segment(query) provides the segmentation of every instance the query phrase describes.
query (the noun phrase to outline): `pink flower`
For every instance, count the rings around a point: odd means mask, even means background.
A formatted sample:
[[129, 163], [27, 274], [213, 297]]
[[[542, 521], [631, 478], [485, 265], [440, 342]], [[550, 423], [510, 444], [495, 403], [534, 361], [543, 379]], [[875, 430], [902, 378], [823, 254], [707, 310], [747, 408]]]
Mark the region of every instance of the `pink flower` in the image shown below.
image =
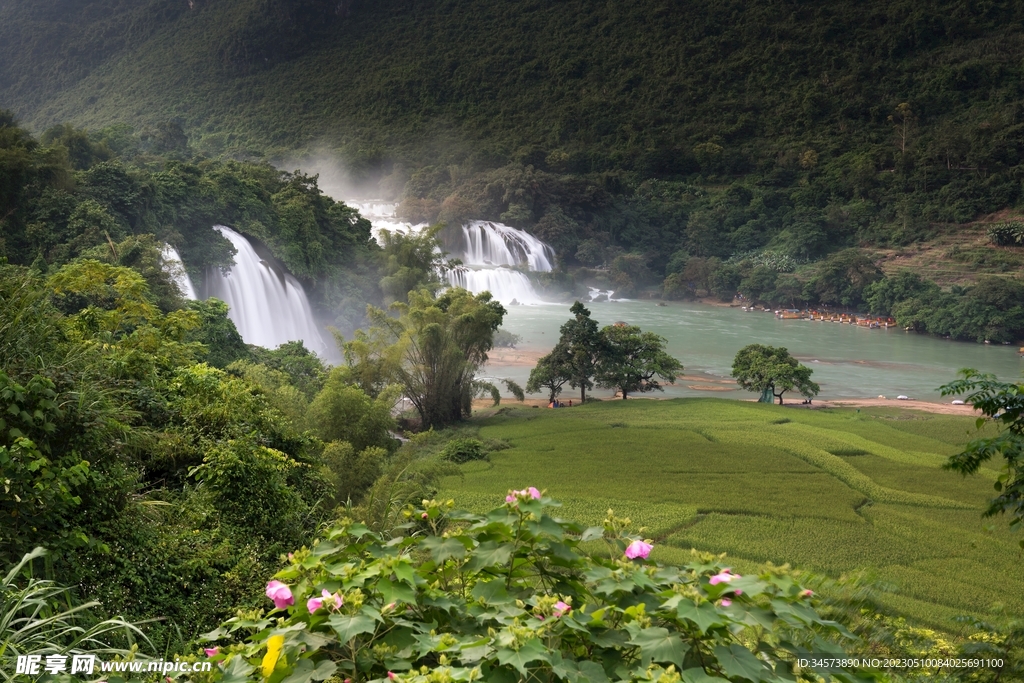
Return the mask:
[[424, 512], [421, 514], [421, 518], [423, 519], [427, 519], [429, 516], [428, 512]]
[[738, 575], [732, 574], [730, 569], [727, 568], [722, 570], [722, 572], [711, 577], [709, 583], [712, 585], [716, 585], [720, 583], [728, 583], [735, 578], [742, 578]]
[[799, 595], [802, 597], [810, 597], [814, 595], [813, 591], [809, 589], [804, 589], [806, 590], [801, 591]]
[[506, 497], [506, 503], [516, 503], [519, 497], [524, 497], [528, 496], [533, 499], [541, 499], [541, 492], [536, 488], [532, 486], [522, 490], [512, 490]]
[[388, 671], [387, 675], [390, 680], [394, 680], [398, 677], [397, 676], [396, 674], [390, 671]]
[[653, 547], [651, 544], [638, 540], [633, 540], [625, 550], [625, 556], [630, 559], [634, 559], [638, 558], [647, 559]]
[[720, 602], [720, 603], [722, 607], [727, 607], [731, 606], [732, 602], [731, 600], [727, 598], [723, 598]]
[[554, 606], [553, 613], [555, 617], [560, 617], [572, 610], [571, 609], [571, 606], [564, 602], [560, 600]]
[[307, 602], [307, 608], [310, 614], [314, 613], [318, 610], [326, 603], [332, 610], [339, 610], [343, 604], [343, 599], [341, 595], [337, 593], [333, 594], [323, 588], [321, 597], [311, 597]]
[[384, 613], [388, 612], [394, 609], [396, 605], [396, 603], [395, 602], [391, 602], [384, 606], [381, 611]]
[[204, 648], [204, 652], [207, 657], [212, 657], [216, 656], [219, 652], [219, 648], [216, 647], [212, 648]]
[[286, 584], [276, 580], [271, 580], [267, 585], [266, 592], [266, 596], [273, 601], [277, 609], [284, 609], [289, 606], [294, 604], [294, 598], [290, 589]]

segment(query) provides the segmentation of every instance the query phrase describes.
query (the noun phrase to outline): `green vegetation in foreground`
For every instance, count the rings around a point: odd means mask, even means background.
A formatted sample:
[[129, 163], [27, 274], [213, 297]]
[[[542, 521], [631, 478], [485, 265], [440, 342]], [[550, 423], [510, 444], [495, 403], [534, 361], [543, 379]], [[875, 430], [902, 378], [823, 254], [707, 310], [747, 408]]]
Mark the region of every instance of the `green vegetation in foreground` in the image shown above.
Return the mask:
[[595, 403], [567, 410], [503, 409], [478, 421], [481, 439], [505, 439], [512, 447], [462, 466], [463, 478], [446, 479], [443, 494], [472, 510], [486, 510], [510, 490], [532, 484], [564, 502], [563, 515], [592, 524], [603, 518], [608, 508], [648, 528], [645, 534], [656, 541], [655, 557], [665, 562], [685, 561], [690, 549], [727, 553], [737, 568], [771, 561], [836, 576], [866, 568], [888, 591], [879, 596], [884, 605], [945, 630], [956, 628], [950, 618], [967, 613], [989, 619], [1024, 613], [1024, 585], [1019, 572], [1020, 549], [1003, 521], [982, 519], [997, 472], [984, 468], [968, 479], [940, 467], [974, 435], [972, 419], [898, 411], [806, 410], [717, 399], [678, 399]]

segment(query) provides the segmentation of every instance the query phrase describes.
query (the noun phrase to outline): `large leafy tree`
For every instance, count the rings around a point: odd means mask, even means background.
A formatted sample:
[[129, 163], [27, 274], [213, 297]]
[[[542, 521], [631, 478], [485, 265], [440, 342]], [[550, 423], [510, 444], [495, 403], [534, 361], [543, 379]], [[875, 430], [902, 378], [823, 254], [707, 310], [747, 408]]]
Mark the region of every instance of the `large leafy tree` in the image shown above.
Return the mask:
[[531, 372], [525, 390], [530, 393], [538, 393], [546, 389], [549, 396], [549, 401], [554, 401], [561, 392], [563, 386], [572, 379], [572, 358], [563, 344], [559, 342], [550, 353], [540, 358], [537, 364]]
[[743, 388], [766, 396], [770, 394], [778, 399], [779, 404], [783, 405], [783, 394], [794, 389], [809, 398], [818, 394], [821, 388], [809, 378], [813, 371], [793, 358], [786, 348], [753, 344], [745, 347], [738, 352], [733, 362], [732, 375]]
[[664, 350], [666, 339], [654, 333], [641, 331], [640, 327], [624, 325], [612, 325], [604, 328], [601, 333], [603, 338], [602, 349], [595, 370], [595, 377], [599, 386], [618, 389], [625, 401], [630, 393], [646, 392], [663, 389], [658, 379], [672, 383], [683, 369], [683, 365]]
[[1000, 383], [993, 375], [980, 373], [972, 369], [961, 370], [962, 378], [941, 387], [942, 395], [966, 395], [966, 401], [984, 415], [976, 420], [979, 429], [988, 424], [995, 424], [998, 428], [996, 435], [974, 439], [958, 454], [951, 456], [945, 467], [965, 475], [977, 473], [982, 464], [993, 458], [1004, 458], [1005, 465], [994, 486], [999, 495], [991, 500], [984, 516], [992, 516], [1002, 513], [1010, 515], [1010, 528], [1019, 529], [1024, 519], [1024, 436], [1024, 384]]
[[577, 300], [570, 309], [574, 317], [561, 326], [559, 344], [563, 349], [562, 355], [552, 357], [552, 361], [558, 359], [561, 364], [561, 372], [567, 375], [570, 386], [579, 389], [581, 402], [586, 401], [586, 391], [594, 386], [593, 380], [603, 348], [603, 337], [596, 322], [590, 316], [590, 311]]
[[385, 362], [380, 366], [394, 382], [400, 385], [419, 413], [424, 428], [446, 426], [470, 415], [472, 399], [475, 393], [474, 378], [477, 371], [487, 360], [487, 353], [492, 347], [494, 334], [501, 323], [506, 310], [486, 292], [475, 296], [463, 289], [453, 288], [436, 297], [427, 290], [410, 291], [408, 304], [395, 303], [392, 307], [399, 312], [398, 318], [390, 316], [383, 310], [370, 307], [369, 312], [374, 328], [369, 336], [390, 342], [381, 352]]

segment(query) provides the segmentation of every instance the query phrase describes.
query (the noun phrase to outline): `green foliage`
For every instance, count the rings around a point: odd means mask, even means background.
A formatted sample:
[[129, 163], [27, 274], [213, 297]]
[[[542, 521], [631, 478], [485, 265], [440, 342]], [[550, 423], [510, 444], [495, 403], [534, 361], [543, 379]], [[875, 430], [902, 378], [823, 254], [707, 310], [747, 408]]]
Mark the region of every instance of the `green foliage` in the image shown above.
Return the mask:
[[89, 654], [106, 659], [134, 657], [138, 641], [150, 645], [138, 625], [120, 618], [100, 619], [95, 613], [100, 604], [96, 600], [77, 604], [67, 588], [52, 581], [30, 577], [32, 562], [46, 555], [44, 548], [37, 548], [10, 566], [8, 573], [0, 579], [0, 677], [6, 682], [24, 679], [15, 674], [18, 656], [39, 655], [44, 663], [46, 655], [62, 655]]
[[794, 389], [807, 398], [811, 398], [819, 393], [820, 387], [809, 378], [813, 372], [810, 368], [798, 363], [785, 348], [753, 344], [745, 347], [737, 353], [732, 368], [732, 375], [744, 389], [767, 396], [774, 396], [782, 406], [784, 393]]
[[570, 309], [574, 317], [561, 326], [558, 345], [546, 358], [545, 364], [548, 368], [545, 372], [548, 377], [546, 384], [552, 392], [552, 400], [557, 394], [552, 386], [556, 377], [567, 376], [571, 387], [580, 389], [581, 401], [586, 400], [586, 391], [593, 388], [593, 379], [596, 373], [599, 360], [604, 350], [604, 339], [598, 329], [598, 323], [590, 318], [590, 311], [577, 300]]
[[873, 311], [890, 313], [899, 325], [911, 329], [955, 339], [974, 341], [1012, 342], [1024, 337], [1024, 283], [1016, 279], [995, 277], [984, 277], [971, 287], [955, 287], [947, 292], [909, 272], [903, 271], [892, 277], [879, 280], [864, 290], [867, 303]]
[[646, 392], [663, 389], [657, 379], [673, 383], [683, 368], [682, 364], [663, 350], [667, 340], [654, 333], [641, 331], [639, 327], [626, 325], [612, 325], [601, 329], [602, 347], [595, 369], [595, 378], [599, 386], [618, 389], [624, 401], [632, 393]]
[[831, 255], [820, 264], [815, 275], [809, 284], [820, 302], [827, 305], [855, 308], [862, 305], [864, 289], [882, 276], [881, 271], [868, 256], [855, 249], [847, 249]]
[[518, 344], [522, 342], [522, 336], [504, 329], [500, 329], [495, 332], [493, 344], [495, 348], [515, 348]]
[[1024, 517], [1024, 410], [1024, 389], [1023, 385], [1000, 382], [993, 376], [970, 369], [961, 370], [962, 378], [943, 386], [941, 390], [943, 395], [965, 395], [966, 402], [980, 410], [983, 416], [978, 418], [976, 427], [980, 428], [989, 420], [998, 426], [999, 432], [993, 436], [979, 438], [970, 442], [963, 451], [950, 457], [946, 467], [966, 475], [977, 474], [984, 463], [993, 458], [1002, 457], [1005, 462], [994, 485], [997, 495], [990, 503], [985, 515], [1008, 514], [1011, 528], [1019, 529]]
[[58, 429], [54, 421], [64, 415], [56, 403], [57, 396], [53, 382], [36, 374], [24, 387], [16, 383], [0, 370], [0, 486], [4, 492], [0, 499], [0, 515], [5, 521], [0, 532], [0, 564], [13, 563], [24, 549], [44, 537], [55, 547], [82, 546], [89, 539], [81, 529], [68, 524], [68, 519], [80, 504], [83, 486], [91, 476], [88, 462], [75, 451], [53, 450], [51, 440]]
[[326, 444], [322, 459], [328, 471], [327, 476], [333, 488], [331, 494], [334, 507], [350, 503], [358, 504], [383, 473], [387, 462], [388, 451], [381, 447], [371, 446], [357, 452], [350, 443], [342, 441], [334, 441]]
[[394, 305], [400, 314], [398, 318], [389, 317], [383, 310], [371, 308], [369, 313], [374, 325], [369, 334], [379, 341], [380, 357], [385, 359], [380, 368], [395, 381], [417, 409], [423, 428], [447, 426], [471, 414], [471, 402], [476, 392], [474, 381], [476, 372], [487, 360], [487, 353], [492, 347], [494, 333], [500, 325], [506, 310], [486, 292], [475, 296], [460, 288], [452, 288], [436, 297], [427, 290], [409, 291], [409, 303]]
[[341, 369], [335, 369], [329, 374], [323, 389], [316, 396], [309, 405], [307, 423], [317, 436], [325, 442], [336, 441], [348, 441], [357, 452], [371, 446], [382, 447], [390, 451], [395, 449], [395, 441], [390, 434], [396, 425], [391, 413], [394, 405], [400, 395], [400, 388], [390, 387], [375, 398], [371, 398], [358, 387], [347, 383], [346, 373]]
[[486, 458], [487, 452], [483, 443], [479, 439], [465, 438], [457, 438], [449, 441], [441, 450], [441, 457], [449, 461], [460, 464], [474, 460], [481, 460]]
[[[550, 353], [538, 359], [536, 366], [531, 370], [525, 390], [530, 393], [538, 393], [547, 390], [549, 402], [554, 401], [561, 392], [563, 386], [574, 379], [572, 358], [565, 347], [560, 341]], [[585, 392], [586, 387], [578, 384], [581, 388], [581, 393]], [[589, 382], [589, 377], [585, 378]]]
[[407, 302], [409, 292], [421, 289], [436, 292], [441, 286], [438, 269], [442, 263], [439, 255], [441, 246], [438, 234], [442, 226], [438, 226], [419, 233], [414, 232], [404, 233], [397, 231], [383, 231], [380, 236], [383, 244], [380, 258], [382, 263], [380, 288], [384, 294], [385, 303], [389, 305], [394, 302]]
[[996, 224], [988, 228], [987, 235], [992, 243], [999, 246], [1019, 246], [1024, 245], [1024, 223], [1018, 222], [1004, 223]]
[[[843, 628], [817, 614], [792, 576], [774, 569], [744, 577], [730, 574], [714, 556], [696, 553], [680, 567], [665, 567], [625, 557], [622, 551], [641, 540], [625, 531], [627, 522], [609, 514], [601, 526], [590, 527], [550, 517], [555, 501], [524, 491], [508, 493], [510, 502], [484, 515], [450, 511], [451, 504], [430, 500], [405, 512], [413, 521], [389, 541], [360, 524], [342, 523], [311, 549], [299, 551], [276, 577], [290, 586], [295, 601], [278, 622], [261, 614], [233, 619], [206, 637], [213, 641], [238, 641], [247, 631], [251, 636], [215, 657], [225, 665], [214, 678], [262, 676], [274, 682], [296, 675], [374, 680], [384, 678], [419, 683], [439, 674], [456, 681], [492, 677], [539, 676], [556, 680], [702, 680], [707, 677], [754, 680], [795, 675], [794, 649], [814, 649], [842, 653], [841, 645], [853, 641]], [[604, 540], [609, 556], [586, 556], [581, 544]], [[854, 672], [832, 671], [837, 680], [857, 680]]]

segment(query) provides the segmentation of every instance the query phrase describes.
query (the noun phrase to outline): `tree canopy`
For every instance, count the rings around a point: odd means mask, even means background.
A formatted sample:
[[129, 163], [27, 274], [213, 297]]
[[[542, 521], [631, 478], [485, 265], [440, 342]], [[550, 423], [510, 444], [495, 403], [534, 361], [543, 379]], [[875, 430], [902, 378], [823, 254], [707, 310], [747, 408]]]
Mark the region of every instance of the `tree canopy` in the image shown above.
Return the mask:
[[741, 349], [735, 357], [731, 374], [744, 389], [764, 395], [770, 394], [778, 399], [779, 405], [783, 405], [783, 394], [794, 389], [806, 397], [811, 398], [819, 393], [820, 387], [810, 379], [813, 370], [799, 363], [790, 354], [786, 348], [752, 344]]
[[655, 333], [642, 331], [638, 326], [612, 325], [601, 329], [602, 345], [595, 372], [597, 384], [602, 387], [618, 389], [625, 401], [629, 394], [664, 390], [658, 379], [674, 384], [676, 377], [683, 369], [683, 365], [663, 350], [667, 340]]

